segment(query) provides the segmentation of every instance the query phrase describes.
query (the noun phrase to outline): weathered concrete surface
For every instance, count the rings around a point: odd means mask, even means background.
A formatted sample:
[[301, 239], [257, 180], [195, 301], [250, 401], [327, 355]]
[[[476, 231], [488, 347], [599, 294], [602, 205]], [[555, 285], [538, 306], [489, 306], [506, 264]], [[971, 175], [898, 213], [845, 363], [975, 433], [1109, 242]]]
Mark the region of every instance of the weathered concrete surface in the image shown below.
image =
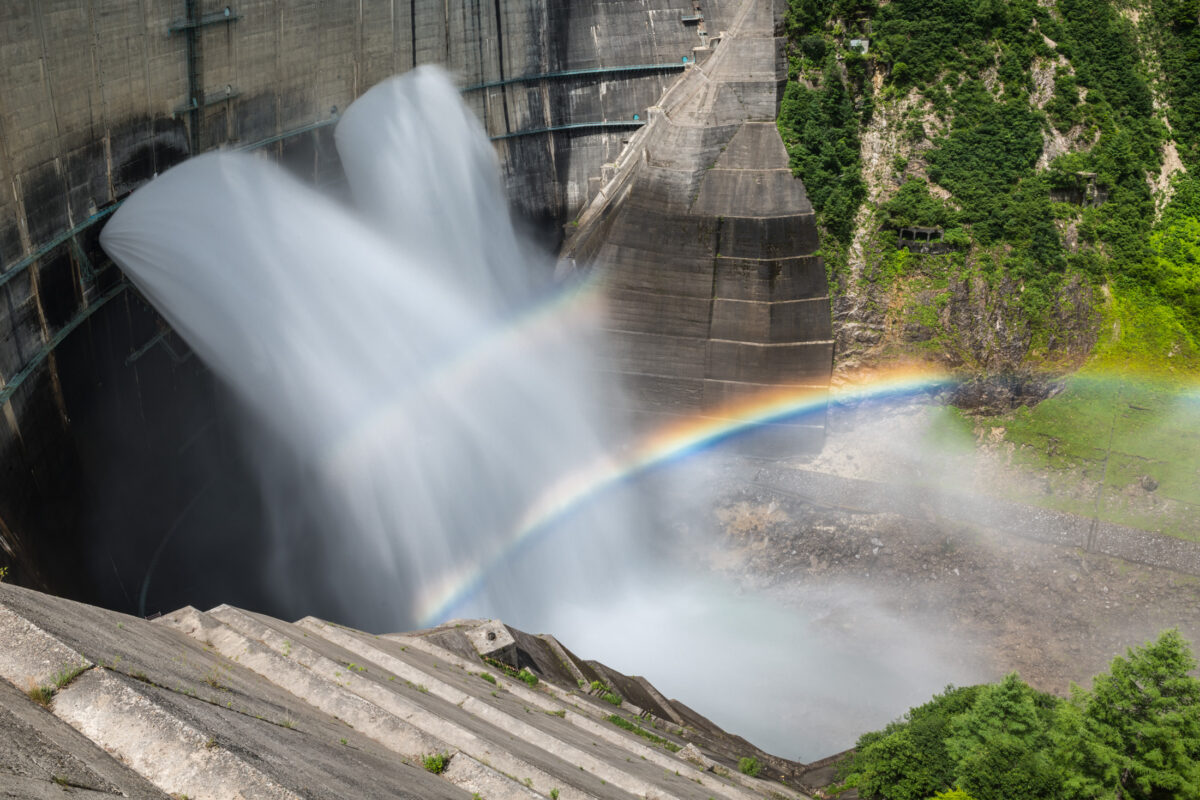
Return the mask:
[[[829, 388], [833, 348], [828, 292], [812, 208], [799, 181], [792, 177], [785, 149], [774, 122], [786, 65], [780, 31], [785, 2], [748, 0], [740, 4], [720, 3], [726, 29], [709, 57], [682, 77], [650, 111], [650, 124], [637, 133], [610, 172], [611, 178], [581, 216], [577, 230], [565, 246], [564, 257], [601, 270], [609, 304], [610, 353], [606, 368], [621, 376], [635, 410], [653, 422], [666, 415], [727, 417], [737, 407], [778, 389], [822, 394]], [[752, 449], [779, 454], [818, 448], [823, 439], [823, 419], [796, 424], [758, 427]]]
[[46, 710], [31, 702], [25, 694], [7, 682], [0, 680], [0, 729], [4, 734], [0, 739], [0, 797], [62, 797], [66, 786], [87, 796], [108, 796], [119, 794], [138, 799], [165, 798], [164, 794], [136, 773], [110, 758], [91, 741]]
[[[187, 607], [153, 623], [0, 583], [0, 677], [0, 796], [53, 797], [63, 781], [86, 792], [149, 798], [185, 794], [190, 798], [292, 797], [459, 797], [662, 798], [705, 798], [804, 797], [778, 779], [797, 779], [804, 766], [760, 752], [677, 702], [666, 700], [646, 682], [579, 659], [559, 644], [489, 621], [463, 621], [416, 634], [375, 636], [310, 618], [293, 625], [224, 605], [206, 614]], [[485, 663], [468, 644], [500, 627], [515, 645], [500, 652], [511, 660]], [[591, 674], [631, 700], [616, 708], [562, 675]], [[505, 673], [519, 664], [535, 673], [549, 652], [568, 660], [532, 686]], [[752, 754], [766, 765], [763, 778], [751, 778], [736, 771], [737, 758]], [[38, 708], [23, 690], [57, 684], [47, 709]], [[449, 766], [438, 776], [420, 767], [424, 756], [445, 753]], [[656, 740], [640, 738], [610, 722], [613, 715], [652, 733]], [[91, 667], [65, 680], [65, 669], [90, 663]], [[439, 642], [457, 641], [454, 653]]]

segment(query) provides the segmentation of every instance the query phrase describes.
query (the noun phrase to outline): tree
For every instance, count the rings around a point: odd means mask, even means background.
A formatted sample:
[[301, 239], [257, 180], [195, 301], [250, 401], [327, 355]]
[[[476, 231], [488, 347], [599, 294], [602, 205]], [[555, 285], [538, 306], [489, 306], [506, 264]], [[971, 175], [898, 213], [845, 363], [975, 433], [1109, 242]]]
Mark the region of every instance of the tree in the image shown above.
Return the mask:
[[948, 687], [924, 705], [910, 709], [903, 720], [893, 722], [882, 731], [865, 734], [858, 740], [855, 755], [846, 775], [864, 797], [883, 797], [889, 800], [923, 800], [936, 792], [947, 790], [952, 786], [954, 763], [947, 754], [944, 742], [953, 720], [970, 709], [982, 687]]
[[985, 688], [969, 711], [954, 721], [945, 746], [955, 764], [955, 785], [978, 800], [1044, 800], [1058, 796], [1060, 779], [1048, 754], [1049, 737], [1048, 731], [1056, 703], [1053, 699], [1035, 692], [1014, 673], [1007, 676], [1001, 683]]
[[1108, 672], [1095, 676], [1091, 692], [1073, 685], [1071, 702], [1059, 717], [1055, 730], [1057, 760], [1069, 772], [1065, 785], [1071, 797], [1141, 800], [1197, 800], [1200, 796], [1200, 682], [1187, 674], [1197, 663], [1177, 630], [1168, 630], [1155, 641], [1113, 659]]

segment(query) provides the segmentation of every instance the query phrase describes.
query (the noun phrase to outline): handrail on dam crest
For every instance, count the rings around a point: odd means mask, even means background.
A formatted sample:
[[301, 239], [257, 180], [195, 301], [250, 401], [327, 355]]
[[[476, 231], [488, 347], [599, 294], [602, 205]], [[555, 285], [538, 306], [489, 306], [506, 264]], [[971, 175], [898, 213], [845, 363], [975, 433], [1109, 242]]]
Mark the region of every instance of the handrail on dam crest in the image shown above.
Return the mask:
[[686, 57], [680, 62], [675, 62], [567, 70], [521, 76], [482, 83], [462, 88], [461, 92], [465, 93], [514, 84], [547, 80], [610, 74], [681, 71], [690, 66], [690, 60]]

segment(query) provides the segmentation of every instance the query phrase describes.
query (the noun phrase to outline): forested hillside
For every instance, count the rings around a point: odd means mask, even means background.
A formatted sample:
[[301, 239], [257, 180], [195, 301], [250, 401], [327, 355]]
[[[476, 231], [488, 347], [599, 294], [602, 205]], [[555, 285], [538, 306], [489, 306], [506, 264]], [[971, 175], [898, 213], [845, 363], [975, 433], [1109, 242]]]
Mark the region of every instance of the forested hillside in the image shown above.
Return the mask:
[[1195, 371], [1200, 356], [1200, 183], [1191, 175], [1200, 160], [1200, 0], [789, 0], [790, 76], [778, 121], [794, 170], [805, 182], [824, 231], [823, 246], [835, 296], [839, 365], [896, 360], [928, 360], [967, 374], [1026, 376], [1028, 385], [1014, 388], [1013, 403], [1038, 398], [1039, 375], [1065, 373], [1086, 363], [1131, 365], [1165, 374]]

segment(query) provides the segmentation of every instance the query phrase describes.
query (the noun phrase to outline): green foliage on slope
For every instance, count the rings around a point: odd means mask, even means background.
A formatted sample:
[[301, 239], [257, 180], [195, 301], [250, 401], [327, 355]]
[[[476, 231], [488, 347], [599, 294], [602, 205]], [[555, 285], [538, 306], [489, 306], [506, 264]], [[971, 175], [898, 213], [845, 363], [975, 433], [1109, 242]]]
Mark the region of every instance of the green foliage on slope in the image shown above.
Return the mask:
[[838, 241], [847, 242], [853, 228], [855, 213], [865, 194], [861, 177], [857, 114], [848, 89], [841, 77], [835, 61], [830, 56], [819, 88], [809, 89], [794, 81], [789, 83], [781, 103], [779, 124], [793, 170], [803, 176], [807, 192], [826, 231]]
[[890, 800], [923, 800], [930, 797], [987, 800], [1053, 800], [1057, 798], [1140, 798], [1159, 800], [1193, 800], [1200, 797], [1200, 682], [1188, 674], [1197, 664], [1177, 631], [1166, 631], [1156, 640], [1113, 660], [1108, 671], [1094, 677], [1091, 691], [1074, 686], [1067, 701], [1032, 689], [1013, 674], [997, 684], [960, 689], [950, 688], [883, 730], [861, 736], [854, 756], [842, 766], [846, 787], [856, 787], [862, 797]]
[[1200, 161], [1200, 0], [1151, 0], [1150, 4], [1164, 81], [1164, 89], [1169, 105], [1167, 114], [1182, 158], [1189, 167], [1195, 167]]
[[[1008, 305], [1024, 316], [1013, 324], [1028, 328], [1032, 357], [1044, 357], [1058, 339], [1065, 293], [1081, 283], [1148, 310], [1150, 318], [1182, 325], [1161, 350], [1145, 354], [1153, 361], [1200, 337], [1200, 283], [1194, 270], [1200, 207], [1182, 185], [1158, 223], [1154, 186], [1168, 142], [1174, 141], [1186, 165], [1195, 166], [1200, 155], [1200, 0], [1145, 0], [1135, 9], [1113, 0], [900, 0], [789, 0], [790, 76], [778, 122], [796, 174], [803, 179], [819, 216], [834, 274], [844, 274], [847, 246], [856, 236], [880, 266], [870, 281], [918, 278], [934, 285], [936, 303], [955, 281], [982, 275], [996, 291], [1017, 293]], [[896, 137], [912, 157], [896, 158], [894, 189], [885, 185], [879, 208], [861, 209], [868, 192], [859, 151], [865, 128], [887, 119], [882, 135]], [[910, 225], [941, 227], [965, 254], [958, 269], [944, 256], [898, 257], [889, 230]], [[1099, 202], [1054, 202], [1089, 182], [1100, 189]], [[851, 39], [869, 39], [866, 55], [850, 48]], [[1044, 143], [1058, 136], [1054, 159], [1044, 156]], [[1166, 107], [1156, 109], [1153, 89], [1156, 80]]]

